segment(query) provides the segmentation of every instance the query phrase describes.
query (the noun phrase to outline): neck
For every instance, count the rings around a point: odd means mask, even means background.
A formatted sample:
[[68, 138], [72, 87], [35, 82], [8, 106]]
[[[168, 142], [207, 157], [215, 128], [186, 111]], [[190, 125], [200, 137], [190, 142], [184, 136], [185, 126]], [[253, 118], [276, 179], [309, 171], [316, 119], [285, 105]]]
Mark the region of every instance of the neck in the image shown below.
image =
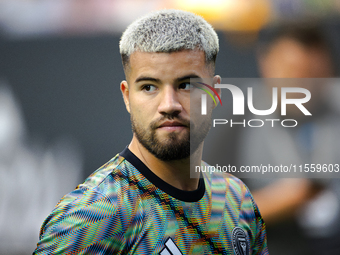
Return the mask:
[[137, 138], [134, 136], [129, 146], [129, 150], [137, 156], [152, 172], [164, 181], [173, 186], [179, 189], [188, 191], [192, 191], [198, 189], [199, 177], [199, 173], [195, 173], [197, 176], [190, 176], [190, 165], [200, 165], [201, 163], [203, 143], [190, 157], [184, 159], [168, 161], [163, 161], [159, 159], [152, 154], [143, 146], [139, 142]]

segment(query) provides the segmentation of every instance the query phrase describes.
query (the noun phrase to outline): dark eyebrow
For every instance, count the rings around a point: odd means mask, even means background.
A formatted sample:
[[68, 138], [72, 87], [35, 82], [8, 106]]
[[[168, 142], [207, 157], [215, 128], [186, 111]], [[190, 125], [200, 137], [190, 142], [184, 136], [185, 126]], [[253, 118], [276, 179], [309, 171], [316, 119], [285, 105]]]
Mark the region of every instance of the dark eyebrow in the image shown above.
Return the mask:
[[[142, 77], [138, 77], [135, 81], [135, 83], [137, 83], [143, 81], [150, 81], [158, 83], [161, 83], [161, 80], [156, 78], [145, 76], [140, 76]], [[195, 74], [191, 74], [189, 75], [185, 75], [187, 76], [180, 77], [176, 79], [176, 82], [180, 82], [184, 80], [189, 80], [191, 78], [202, 78]]]
[[191, 78], [202, 78], [195, 74], [189, 74], [191, 75], [187, 75], [176, 79], [176, 82], [180, 82], [184, 80], [189, 80]]
[[162, 82], [159, 80], [161, 79], [158, 79], [150, 77], [144, 76], [140, 76], [142, 77], [138, 77], [135, 81], [135, 83], [137, 83], [141, 81], [152, 81], [158, 83]]

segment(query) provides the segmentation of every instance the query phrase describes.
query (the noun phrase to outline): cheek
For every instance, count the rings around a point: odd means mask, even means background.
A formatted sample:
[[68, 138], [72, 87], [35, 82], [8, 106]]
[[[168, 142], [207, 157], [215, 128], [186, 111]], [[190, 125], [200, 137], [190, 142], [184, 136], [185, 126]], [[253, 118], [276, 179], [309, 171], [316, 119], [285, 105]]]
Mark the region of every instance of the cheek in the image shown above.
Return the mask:
[[155, 114], [155, 108], [150, 101], [143, 102], [139, 100], [140, 101], [135, 101], [131, 102], [130, 100], [130, 105], [131, 113], [136, 121], [141, 124], [151, 122], [152, 119]]
[[192, 102], [190, 98], [186, 98], [188, 99], [182, 101], [182, 104], [181, 102], [182, 107], [187, 114], [189, 115], [191, 110], [191, 107], [195, 104], [192, 104]]
[[[199, 116], [198, 117], [202, 115], [202, 103], [204, 104], [202, 101], [202, 93], [200, 92], [191, 96], [189, 102], [190, 100], [190, 103], [188, 107], [188, 110], [192, 117], [197, 116]], [[206, 95], [206, 106], [207, 114], [211, 113], [214, 108], [215, 108], [215, 104], [212, 98], [208, 95]]]

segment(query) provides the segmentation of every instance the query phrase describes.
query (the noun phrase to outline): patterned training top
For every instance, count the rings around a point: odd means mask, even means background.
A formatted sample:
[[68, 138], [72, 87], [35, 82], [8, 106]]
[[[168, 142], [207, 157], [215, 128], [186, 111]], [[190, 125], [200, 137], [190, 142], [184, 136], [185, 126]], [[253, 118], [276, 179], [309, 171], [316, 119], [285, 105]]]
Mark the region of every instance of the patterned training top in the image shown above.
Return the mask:
[[[238, 254], [242, 255], [255, 254], [268, 254], [265, 226], [257, 207], [248, 189], [240, 180], [233, 176], [225, 173], [203, 174], [196, 191], [184, 191], [171, 186], [158, 177], [127, 148], [96, 171], [72, 192], [64, 196], [44, 222], [41, 229], [39, 242], [33, 254], [137, 254], [145, 255], [156, 254], [166, 255], [195, 254]], [[203, 161], [201, 166], [208, 166]]]

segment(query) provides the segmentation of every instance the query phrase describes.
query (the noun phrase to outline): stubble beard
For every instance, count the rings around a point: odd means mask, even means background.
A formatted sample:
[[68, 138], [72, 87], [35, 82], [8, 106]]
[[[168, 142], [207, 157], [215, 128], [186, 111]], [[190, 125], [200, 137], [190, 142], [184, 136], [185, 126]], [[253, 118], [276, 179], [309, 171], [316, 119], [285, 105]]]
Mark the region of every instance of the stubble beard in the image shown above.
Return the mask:
[[[205, 138], [211, 126], [211, 121], [203, 123], [203, 125], [197, 131], [194, 124], [187, 120], [178, 117], [170, 116], [164, 116], [157, 120], [151, 122], [147, 129], [139, 126], [132, 113], [131, 115], [131, 121], [132, 129], [137, 139], [141, 144], [144, 147], [152, 154], [157, 158], [163, 161], [168, 161], [179, 160], [183, 159], [188, 158], [196, 151]], [[185, 125], [188, 130], [184, 135], [184, 136], [175, 132], [170, 132], [166, 137], [161, 140], [157, 137], [157, 129], [160, 123], [167, 120], [173, 120], [175, 119]], [[190, 135], [190, 130], [193, 130], [194, 133]]]

